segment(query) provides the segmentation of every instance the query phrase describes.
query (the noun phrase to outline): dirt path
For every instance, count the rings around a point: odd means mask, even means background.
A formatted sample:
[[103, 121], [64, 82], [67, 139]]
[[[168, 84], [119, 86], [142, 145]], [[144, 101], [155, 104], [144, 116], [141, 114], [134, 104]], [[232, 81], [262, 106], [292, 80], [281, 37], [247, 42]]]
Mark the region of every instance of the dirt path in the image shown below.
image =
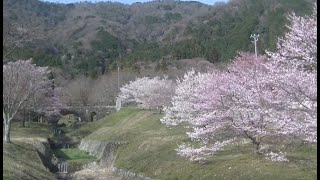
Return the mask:
[[[29, 142], [33, 142], [35, 140], [43, 142], [47, 142], [47, 139], [38, 137], [32, 138], [27, 138], [21, 137], [23, 138], [18, 137], [20, 138], [10, 138], [11, 141], [18, 141]], [[4, 141], [4, 138], [3, 139]]]

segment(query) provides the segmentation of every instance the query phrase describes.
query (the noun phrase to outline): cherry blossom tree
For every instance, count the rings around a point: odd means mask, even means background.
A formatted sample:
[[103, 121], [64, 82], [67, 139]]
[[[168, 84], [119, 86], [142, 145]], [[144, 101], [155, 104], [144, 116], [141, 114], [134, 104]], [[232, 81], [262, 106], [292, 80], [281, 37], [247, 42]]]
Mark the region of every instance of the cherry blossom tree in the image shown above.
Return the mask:
[[[227, 72], [222, 72], [214, 71], [208, 74], [200, 74], [196, 75], [192, 72], [186, 74], [183, 81], [178, 84], [176, 94], [173, 98], [172, 106], [165, 109], [166, 115], [161, 121], [167, 124], [176, 124], [183, 121], [187, 121], [193, 127], [193, 132], [188, 133], [192, 140], [201, 141], [206, 144], [213, 140], [214, 136], [226, 128], [233, 128], [235, 132], [243, 132], [247, 137], [251, 139], [257, 150], [258, 150], [262, 138], [272, 131], [266, 131], [272, 129], [276, 132], [274, 119], [267, 117], [266, 112], [269, 108], [271, 100], [271, 90], [267, 91], [268, 80], [264, 76], [267, 71], [261, 64], [265, 61], [263, 57], [256, 58], [253, 54], [241, 53], [229, 67]], [[228, 140], [225, 142], [233, 142]]]
[[196, 73], [194, 69], [186, 73], [181, 79], [177, 78], [177, 85], [175, 91], [175, 95], [172, 97], [171, 106], [165, 106], [164, 109], [165, 115], [161, 120], [164, 124], [171, 125], [177, 125], [183, 122], [192, 122], [193, 119], [196, 118], [201, 111], [200, 109], [197, 109], [197, 105], [199, 102], [199, 86], [203, 85], [202, 83], [204, 80], [212, 77], [212, 74], [208, 73]]
[[162, 107], [169, 104], [171, 100], [171, 98], [174, 93], [174, 88], [175, 86], [173, 82], [166, 77], [162, 79], [159, 77], [149, 78], [151, 77], [141, 77], [143, 78], [138, 78], [134, 81], [131, 81], [120, 88], [120, 92], [119, 97], [122, 102], [130, 103], [131, 102], [137, 103], [139, 107], [146, 108], [154, 109], [156, 108], [160, 108], [160, 113], [162, 108]]
[[[3, 112], [4, 130], [5, 136], [4, 138], [5, 142], [10, 142], [10, 127], [12, 119], [14, 118], [18, 111], [31, 104], [30, 102], [38, 102], [43, 100], [37, 97], [43, 97], [43, 95], [52, 92], [52, 81], [48, 79], [49, 71], [47, 67], [39, 67], [31, 63], [31, 59], [29, 60], [19, 60], [15, 62], [9, 62], [3, 66]], [[48, 95], [45, 96], [49, 97]]]
[[281, 100], [284, 104], [283, 107], [293, 119], [299, 119], [299, 134], [304, 134], [304, 139], [308, 141], [315, 142], [317, 141], [316, 121], [317, 109], [317, 44], [317, 4], [315, 3], [312, 15], [310, 16], [298, 17], [293, 13], [288, 16], [291, 24], [287, 26], [289, 30], [284, 37], [279, 39], [276, 52], [272, 52], [266, 51], [269, 58], [266, 64], [271, 71], [270, 76], [275, 76], [274, 80], [278, 90], [282, 92]]
[[53, 89], [48, 89], [48, 91], [44, 92], [39, 92], [30, 98], [27, 105], [28, 109], [33, 111], [37, 113], [42, 117], [46, 117], [47, 119], [48, 120], [54, 117], [54, 118], [58, 118], [62, 117], [62, 114], [60, 114], [60, 110], [64, 107], [61, 101], [61, 97], [62, 92], [61, 88], [55, 88]]
[[[266, 58], [262, 57], [254, 58], [254, 56], [247, 53], [241, 53], [229, 67], [224, 86], [220, 86], [220, 108], [216, 107], [215, 109], [225, 109], [216, 114], [223, 114], [218, 119], [229, 119], [232, 127], [238, 130], [251, 140], [255, 147], [256, 153], [259, 150], [262, 139], [266, 136], [280, 134], [294, 134], [300, 131], [305, 122], [299, 122], [299, 116], [292, 115], [292, 111], [287, 111], [288, 103], [291, 103], [279, 83], [278, 79], [283, 78], [285, 74], [274, 74], [274, 69], [273, 69], [265, 64]], [[304, 79], [300, 77], [297, 79]], [[305, 135], [302, 132], [301, 135]]]
[[305, 16], [301, 17], [297, 16], [293, 13], [289, 14], [288, 17], [290, 24], [286, 26], [289, 30], [284, 37], [279, 38], [277, 45], [277, 51], [275, 52], [266, 51], [266, 52], [274, 62], [290, 65], [291, 66], [309, 68], [307, 69], [317, 70], [317, 3], [315, 3], [313, 8], [313, 12], [311, 16]]
[[[192, 160], [202, 160], [204, 155], [208, 155], [220, 150], [226, 145], [234, 142], [234, 136], [229, 139], [225, 139], [220, 142], [215, 140], [221, 133], [227, 131], [232, 132], [235, 137], [241, 134], [250, 139], [254, 146], [255, 152], [259, 152], [260, 144], [265, 136], [280, 134], [298, 134], [308, 139], [314, 140], [316, 132], [314, 128], [316, 121], [311, 115], [306, 118], [304, 111], [298, 112], [296, 106], [288, 96], [281, 85], [287, 84], [279, 84], [278, 77], [293, 77], [294, 71], [290, 75], [285, 71], [281, 74], [274, 74], [274, 67], [266, 63], [266, 57], [261, 56], [256, 58], [253, 54], [245, 53], [240, 53], [224, 72], [213, 71], [212, 73], [202, 74], [196, 74], [192, 72], [187, 73], [182, 81], [178, 81], [176, 93], [172, 100], [172, 106], [165, 108], [165, 116], [160, 120], [164, 123], [170, 125], [175, 125], [185, 121], [191, 126], [192, 132], [187, 133], [192, 140], [202, 142], [201, 148], [194, 148], [187, 145], [182, 145], [177, 149], [178, 154], [189, 157]], [[304, 78], [298, 75], [293, 81], [300, 83], [313, 83], [312, 78]], [[311, 86], [309, 96], [314, 98], [313, 94], [315, 87]], [[304, 92], [308, 92], [308, 88], [304, 88]]]
[[280, 103], [278, 106], [282, 113], [287, 115], [287, 118], [295, 122], [294, 126], [291, 127], [291, 131], [299, 137], [307, 141], [312, 142], [317, 142], [317, 80], [316, 73], [311, 71], [302, 70], [291, 66], [280, 64], [276, 64], [272, 61], [265, 64], [265, 66], [271, 71], [266, 77], [273, 80], [273, 91], [278, 93], [281, 96], [277, 96], [276, 100]]

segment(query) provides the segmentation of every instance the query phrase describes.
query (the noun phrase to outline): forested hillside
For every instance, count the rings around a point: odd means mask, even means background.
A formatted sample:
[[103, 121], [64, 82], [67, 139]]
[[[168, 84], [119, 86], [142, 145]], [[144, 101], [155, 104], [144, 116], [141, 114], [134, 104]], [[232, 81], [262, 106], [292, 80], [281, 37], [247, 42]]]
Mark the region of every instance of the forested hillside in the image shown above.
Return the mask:
[[[165, 69], [174, 60], [202, 57], [213, 63], [227, 61], [233, 57], [237, 51], [253, 51], [253, 47], [249, 37], [251, 33], [259, 33], [258, 52], [263, 54], [265, 49], [274, 49], [278, 38], [286, 31], [285, 25], [286, 21], [285, 15], [290, 12], [295, 12], [299, 15], [311, 14], [311, 0], [232, 0], [228, 3], [219, 3], [212, 6], [193, 1], [188, 2], [176, 1], [157, 1], [145, 3], [136, 3], [129, 5], [108, 2], [92, 3], [59, 4], [44, 2], [37, 0], [4, 0], [4, 29], [3, 36], [5, 40], [4, 55], [9, 54], [3, 59], [32, 58], [39, 65], [47, 65], [60, 68], [73, 77], [83, 74], [88, 76], [95, 77], [115, 69], [117, 62], [123, 67], [139, 69], [139, 62], [157, 62], [157, 66], [161, 69]], [[19, 40], [23, 40], [13, 51], [9, 53]]]

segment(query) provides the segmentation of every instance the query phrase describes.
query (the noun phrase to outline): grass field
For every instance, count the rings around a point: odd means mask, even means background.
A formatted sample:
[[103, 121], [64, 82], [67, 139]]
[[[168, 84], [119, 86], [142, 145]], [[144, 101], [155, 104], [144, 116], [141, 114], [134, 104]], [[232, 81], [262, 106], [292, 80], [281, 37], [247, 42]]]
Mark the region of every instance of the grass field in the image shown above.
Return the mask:
[[191, 162], [187, 159], [176, 155], [175, 149], [183, 142], [189, 142], [183, 127], [168, 128], [160, 123], [161, 114], [151, 111], [140, 110], [132, 107], [128, 107], [101, 120], [88, 124], [73, 132], [72, 134], [92, 140], [109, 141], [123, 141], [128, 142], [128, 145], [123, 145], [118, 149], [115, 166], [156, 179], [174, 179], [178, 180], [193, 179], [240, 179], [238, 180], [261, 179], [272, 180], [299, 179], [316, 179], [317, 175], [316, 171], [317, 157], [316, 145], [297, 145], [287, 149], [287, 157], [290, 162], [273, 162], [264, 158], [263, 156], [255, 155], [252, 152], [252, 145], [249, 143], [245, 144], [228, 146], [225, 150], [209, 157], [207, 164], [202, 164]]
[[11, 126], [11, 138], [15, 139], [16, 138], [23, 138], [21, 137], [28, 138], [47, 138], [52, 136], [51, 127], [52, 126], [44, 123], [30, 122], [26, 122], [26, 127], [22, 127], [20, 122], [13, 122]]

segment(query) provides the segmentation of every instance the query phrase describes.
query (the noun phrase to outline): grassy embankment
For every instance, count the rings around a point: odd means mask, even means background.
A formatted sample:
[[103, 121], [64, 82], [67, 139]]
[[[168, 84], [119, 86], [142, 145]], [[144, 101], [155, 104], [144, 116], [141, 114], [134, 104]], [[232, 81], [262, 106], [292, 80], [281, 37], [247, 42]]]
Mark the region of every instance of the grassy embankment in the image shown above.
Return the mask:
[[[34, 140], [42, 141], [46, 141], [48, 137], [53, 138], [53, 135], [51, 130], [52, 126], [47, 124], [32, 122], [27, 122], [27, 127], [22, 127], [20, 122], [13, 122], [12, 127], [11, 133], [11, 137], [12, 143], [10, 144], [4, 143], [3, 150], [3, 175], [4, 179], [22, 179], [45, 180], [56, 179], [54, 174], [44, 167], [37, 153], [32, 144]], [[83, 151], [81, 151], [77, 148], [71, 148], [69, 149], [60, 149], [54, 150], [55, 155], [59, 158], [63, 158], [71, 164], [75, 164], [80, 165], [90, 162], [94, 161], [96, 158]]]
[[32, 144], [32, 142], [36, 139], [41, 141], [44, 140], [50, 136], [50, 126], [45, 124], [35, 123], [28, 123], [28, 127], [21, 127], [20, 123], [14, 122], [12, 125], [11, 137], [12, 141], [12, 144], [4, 143], [3, 150], [3, 178], [6, 179], [18, 180], [21, 179], [30, 179], [37, 180], [48, 179], [46, 180], [56, 179], [54, 174], [50, 173], [49, 170], [44, 167], [37, 153]]
[[317, 160], [316, 145], [295, 145], [286, 150], [289, 162], [273, 162], [261, 156], [253, 155], [252, 150], [252, 146], [250, 143], [238, 145], [232, 145], [227, 147], [222, 151], [210, 157], [206, 164], [194, 163], [185, 158], [176, 155], [175, 150], [180, 143], [189, 141], [182, 126], [170, 128], [163, 125], [159, 120], [162, 115], [156, 112], [141, 110], [132, 107], [128, 107], [120, 111], [98, 121], [85, 125], [69, 134], [78, 138], [103, 141], [125, 141], [129, 144], [120, 146], [117, 152], [116, 167], [121, 168], [153, 178], [158, 179], [179, 179], [183, 180], [188, 179], [242, 179], [246, 180], [251, 179], [279, 179], [283, 180], [288, 179], [316, 179], [317, 176], [316, 169]]

